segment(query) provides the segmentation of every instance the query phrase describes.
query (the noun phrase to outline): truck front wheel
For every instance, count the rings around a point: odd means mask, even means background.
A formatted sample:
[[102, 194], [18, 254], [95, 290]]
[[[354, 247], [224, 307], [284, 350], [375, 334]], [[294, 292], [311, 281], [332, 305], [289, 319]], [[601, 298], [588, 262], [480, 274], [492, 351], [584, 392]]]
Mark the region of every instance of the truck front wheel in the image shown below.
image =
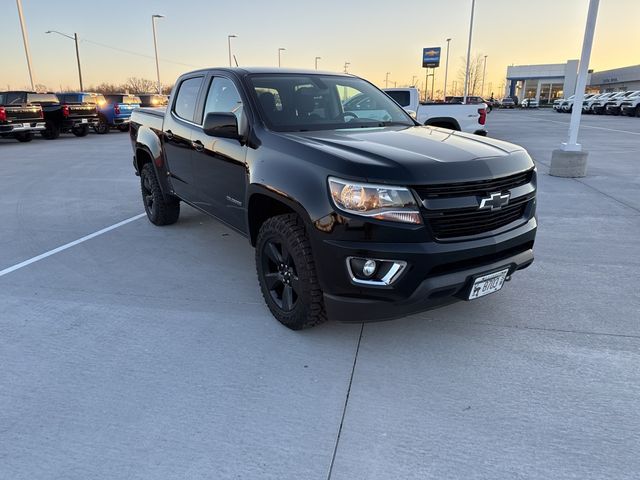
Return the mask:
[[262, 225], [258, 234], [256, 245], [256, 267], [262, 294], [268, 307], [275, 318], [284, 325], [293, 330], [299, 330], [317, 325], [326, 321], [322, 292], [318, 283], [315, 265], [311, 251], [311, 246], [307, 236], [303, 220], [297, 214], [286, 214], [269, 218]]
[[166, 200], [163, 194], [152, 164], [145, 164], [140, 173], [142, 199], [147, 216], [150, 222], [157, 226], [161, 226], [173, 224], [178, 220], [180, 212], [180, 203], [178, 199], [174, 199]]

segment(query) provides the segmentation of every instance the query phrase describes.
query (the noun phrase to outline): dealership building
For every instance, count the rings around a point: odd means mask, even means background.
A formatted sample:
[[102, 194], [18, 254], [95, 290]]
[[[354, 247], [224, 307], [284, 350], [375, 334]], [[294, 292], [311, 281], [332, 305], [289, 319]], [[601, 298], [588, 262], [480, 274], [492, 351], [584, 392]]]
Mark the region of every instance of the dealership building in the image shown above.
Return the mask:
[[[507, 70], [505, 96], [517, 97], [519, 101], [525, 98], [535, 98], [542, 104], [552, 103], [555, 99], [564, 97], [565, 93], [572, 95], [575, 91], [577, 79], [578, 60], [570, 60], [562, 64], [525, 65], [509, 66]], [[587, 83], [587, 92], [602, 92], [640, 90], [640, 65], [636, 65], [598, 72], [590, 71]]]

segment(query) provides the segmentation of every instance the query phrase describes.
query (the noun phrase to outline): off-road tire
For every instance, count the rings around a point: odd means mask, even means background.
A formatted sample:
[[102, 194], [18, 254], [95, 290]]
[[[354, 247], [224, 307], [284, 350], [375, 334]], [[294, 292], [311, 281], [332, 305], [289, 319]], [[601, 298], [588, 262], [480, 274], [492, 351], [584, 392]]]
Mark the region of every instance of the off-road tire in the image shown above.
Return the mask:
[[89, 133], [89, 126], [87, 125], [83, 125], [83, 126], [72, 128], [72, 133], [77, 137], [83, 137], [88, 135]]
[[60, 135], [60, 128], [56, 124], [51, 121], [47, 120], [45, 123], [45, 130], [41, 132], [42, 137], [49, 140], [57, 139]]
[[147, 162], [143, 167], [140, 173], [142, 199], [146, 214], [150, 222], [158, 226], [162, 226], [174, 224], [178, 220], [180, 212], [180, 202], [178, 198], [165, 199], [152, 164]]
[[26, 133], [19, 133], [15, 134], [15, 136], [16, 140], [22, 143], [24, 143], [29, 142], [33, 140], [33, 133], [28, 132]]
[[[317, 279], [316, 269], [312, 254], [311, 247], [303, 221], [297, 214], [286, 214], [269, 218], [262, 224], [257, 238], [255, 256], [257, 273], [262, 294], [267, 305], [273, 315], [280, 323], [293, 330], [299, 330], [312, 327], [327, 321], [323, 300], [323, 294]], [[266, 249], [270, 243], [280, 244], [287, 249], [292, 263], [292, 267], [298, 290], [295, 302], [290, 310], [286, 310], [276, 302], [273, 296], [266, 277], [270, 263], [275, 263], [267, 256]]]

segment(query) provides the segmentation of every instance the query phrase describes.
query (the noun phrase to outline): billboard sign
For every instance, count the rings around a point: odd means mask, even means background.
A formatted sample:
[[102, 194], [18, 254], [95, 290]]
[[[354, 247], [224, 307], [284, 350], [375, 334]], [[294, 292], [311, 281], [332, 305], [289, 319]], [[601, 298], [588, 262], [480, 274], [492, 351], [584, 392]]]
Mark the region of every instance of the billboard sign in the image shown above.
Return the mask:
[[439, 67], [440, 61], [441, 51], [441, 47], [432, 47], [428, 48], [423, 48], [423, 53], [422, 64], [423, 68], [434, 68]]

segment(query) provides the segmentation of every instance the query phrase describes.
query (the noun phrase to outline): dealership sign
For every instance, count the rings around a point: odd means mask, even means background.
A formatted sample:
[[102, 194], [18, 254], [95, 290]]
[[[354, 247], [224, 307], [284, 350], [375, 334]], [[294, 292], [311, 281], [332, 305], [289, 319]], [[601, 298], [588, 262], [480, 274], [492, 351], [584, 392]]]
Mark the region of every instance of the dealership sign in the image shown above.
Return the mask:
[[439, 67], [440, 61], [441, 51], [441, 47], [433, 47], [429, 48], [423, 48], [423, 59], [422, 64], [423, 68], [434, 68]]

